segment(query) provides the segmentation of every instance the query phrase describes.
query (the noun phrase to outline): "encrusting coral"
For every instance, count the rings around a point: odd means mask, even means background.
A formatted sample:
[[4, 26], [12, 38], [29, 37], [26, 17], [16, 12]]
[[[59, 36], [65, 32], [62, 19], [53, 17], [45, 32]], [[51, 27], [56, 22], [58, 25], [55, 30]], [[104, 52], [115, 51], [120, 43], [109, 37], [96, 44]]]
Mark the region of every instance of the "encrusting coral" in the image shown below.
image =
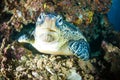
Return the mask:
[[[60, 80], [73, 79], [75, 75], [81, 79], [81, 78], [85, 80], [114, 80], [119, 80], [120, 69], [119, 68], [120, 56], [119, 52], [120, 48], [120, 34], [119, 32], [115, 32], [111, 27], [111, 25], [108, 20], [106, 15], [110, 8], [112, 0], [103, 0], [105, 1], [97, 0], [1, 0], [0, 3], [0, 57], [0, 79], [2, 80], [6, 79], [17, 80], [26, 79], [53, 80]], [[90, 45], [90, 54], [91, 58], [87, 61], [84, 61], [74, 56], [59, 56], [44, 54], [37, 52], [33, 49], [31, 49], [31, 45], [25, 45], [25, 49], [22, 45], [15, 41], [16, 38], [12, 38], [15, 37], [23, 30], [26, 34], [28, 29], [34, 27], [40, 12], [55, 13], [63, 16], [63, 19], [71, 23], [72, 23], [79, 28], [80, 28], [86, 38], [86, 39]]]

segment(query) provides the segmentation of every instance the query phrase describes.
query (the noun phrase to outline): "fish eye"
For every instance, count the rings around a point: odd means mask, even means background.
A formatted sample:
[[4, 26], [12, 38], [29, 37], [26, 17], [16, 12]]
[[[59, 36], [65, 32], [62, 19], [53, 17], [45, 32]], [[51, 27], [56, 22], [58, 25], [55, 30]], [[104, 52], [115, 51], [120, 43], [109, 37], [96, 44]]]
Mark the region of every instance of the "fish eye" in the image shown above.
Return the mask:
[[40, 19], [44, 19], [45, 15], [44, 13], [41, 13], [39, 17]]
[[59, 25], [62, 25], [63, 23], [63, 18], [61, 17], [59, 17], [57, 21], [58, 26]]
[[43, 13], [41, 13], [38, 18], [37, 21], [37, 23], [42, 24], [44, 21], [45, 14]]

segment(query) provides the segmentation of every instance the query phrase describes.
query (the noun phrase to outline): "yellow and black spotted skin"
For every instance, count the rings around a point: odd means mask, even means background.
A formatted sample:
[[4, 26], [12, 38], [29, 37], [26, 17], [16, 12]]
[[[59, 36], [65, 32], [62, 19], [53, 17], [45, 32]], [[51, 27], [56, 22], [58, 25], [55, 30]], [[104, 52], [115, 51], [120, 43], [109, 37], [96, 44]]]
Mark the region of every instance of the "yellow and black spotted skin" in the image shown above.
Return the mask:
[[25, 35], [25, 34], [19, 37], [18, 40], [20, 42], [26, 42], [32, 44], [33, 48], [34, 47], [40, 52], [48, 54], [61, 55], [75, 55], [80, 58], [84, 60], [88, 60], [89, 58], [89, 45], [87, 41], [83, 35], [82, 34], [79, 28], [76, 27], [72, 24], [64, 20], [63, 19], [60, 15], [53, 14], [49, 14], [41, 13], [38, 18], [36, 23], [35, 30], [29, 35], [33, 35], [34, 37], [34, 41], [30, 41], [31, 39]]

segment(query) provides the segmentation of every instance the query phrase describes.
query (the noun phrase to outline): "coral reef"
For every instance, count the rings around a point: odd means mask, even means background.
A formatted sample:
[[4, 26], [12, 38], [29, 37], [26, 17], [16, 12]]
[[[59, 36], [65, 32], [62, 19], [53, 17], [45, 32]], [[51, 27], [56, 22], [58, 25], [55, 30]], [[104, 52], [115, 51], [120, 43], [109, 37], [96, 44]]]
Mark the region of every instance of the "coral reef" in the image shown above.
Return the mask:
[[[108, 21], [106, 14], [108, 12], [111, 5], [111, 0], [103, 0], [105, 1], [99, 0], [1, 0], [0, 3], [0, 36], [0, 80], [19, 80], [23, 79], [28, 80], [72, 80], [76, 75], [78, 79], [87, 80], [119, 80], [120, 70], [120, 32], [116, 32], [112, 29], [111, 25]], [[90, 44], [91, 50], [91, 59], [87, 61], [83, 61], [73, 56], [61, 56], [47, 55], [30, 50], [25, 48], [20, 44], [19, 44], [11, 37], [15, 36], [25, 28], [32, 28], [26, 25], [33, 24], [35, 24], [36, 20], [36, 19], [41, 12], [50, 12], [60, 14], [64, 16], [64, 19], [70, 22], [79, 27], [87, 39]]]

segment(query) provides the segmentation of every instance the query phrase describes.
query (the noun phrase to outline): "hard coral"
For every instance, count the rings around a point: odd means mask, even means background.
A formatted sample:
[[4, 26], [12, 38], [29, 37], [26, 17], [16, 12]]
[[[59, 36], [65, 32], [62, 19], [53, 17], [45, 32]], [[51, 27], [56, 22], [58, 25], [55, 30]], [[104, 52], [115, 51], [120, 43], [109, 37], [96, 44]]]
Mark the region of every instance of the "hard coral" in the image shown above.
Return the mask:
[[120, 63], [119, 65], [120, 61], [120, 49], [118, 47], [114, 46], [113, 45], [109, 43], [109, 44], [105, 42], [103, 42], [103, 49], [104, 49], [106, 53], [104, 57], [105, 60], [111, 64], [110, 71], [113, 76], [116, 80], [119, 80], [120, 77], [117, 75], [120, 75]]
[[29, 10], [36, 11], [41, 10], [42, 6], [43, 0], [27, 0], [26, 5], [25, 3], [24, 7]]
[[11, 30], [7, 23], [2, 23], [4, 24], [0, 25], [1, 29], [0, 27], [0, 35], [1, 33], [0, 40], [2, 40], [3, 38], [7, 38], [5, 39], [9, 40], [9, 35], [10, 37]]
[[93, 5], [91, 6], [95, 11], [105, 14], [109, 11], [112, 1], [113, 0], [103, 0], [105, 1], [99, 0], [93, 0]]
[[[56, 80], [65, 80], [70, 78], [68, 78], [68, 74], [69, 72], [73, 73], [70, 70], [74, 68], [77, 74], [82, 76], [81, 77], [85, 80], [106, 80], [110, 80], [111, 72], [113, 77], [118, 75], [120, 70], [119, 64], [120, 62], [119, 56], [120, 40], [119, 38], [120, 34], [114, 32], [110, 29], [110, 25], [107, 18], [106, 13], [108, 12], [111, 5], [111, 0], [103, 0], [105, 1], [99, 0], [47, 0], [1, 0], [0, 3], [1, 3], [0, 8], [0, 35], [1, 33], [0, 40], [0, 62], [1, 60], [0, 67], [0, 79], [12, 79], [10, 80], [19, 79], [36, 79], [47, 80], [51, 79]], [[10, 37], [11, 33], [16, 34], [12, 31], [20, 31], [24, 27], [23, 24], [34, 23], [35, 23], [36, 19], [41, 12], [50, 12], [59, 14], [63, 15], [66, 20], [78, 26], [85, 35], [87, 36], [88, 42], [90, 42], [91, 49], [91, 53], [95, 55], [95, 53], [99, 53], [101, 54], [87, 62], [82, 61], [75, 57], [57, 56], [50, 55], [36, 54], [34, 55], [29, 51], [14, 42]], [[101, 44], [102, 42], [102, 47], [104, 51], [101, 50]], [[26, 26], [30, 29], [32, 27]], [[102, 40], [106, 40], [108, 42], [106, 42]], [[108, 43], [112, 43], [113, 44], [108, 44]]]

